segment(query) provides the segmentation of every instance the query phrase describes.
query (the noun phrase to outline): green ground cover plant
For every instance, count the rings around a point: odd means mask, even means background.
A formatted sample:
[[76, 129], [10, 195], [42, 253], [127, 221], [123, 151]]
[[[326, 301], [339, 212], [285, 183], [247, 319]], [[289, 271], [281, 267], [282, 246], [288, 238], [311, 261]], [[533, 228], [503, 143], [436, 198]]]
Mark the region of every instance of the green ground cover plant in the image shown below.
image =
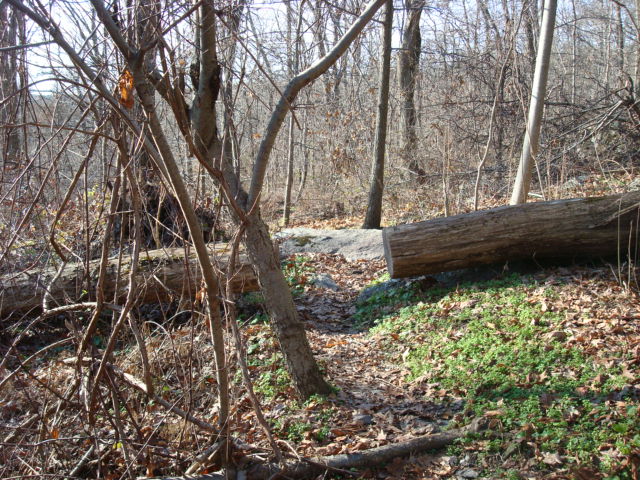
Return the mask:
[[[594, 356], [567, 344], [567, 335], [562, 328], [565, 312], [560, 309], [549, 309], [548, 304], [559, 299], [554, 287], [541, 287], [531, 277], [512, 274], [496, 280], [449, 289], [436, 289], [423, 293], [413, 285], [392, 289], [358, 304], [357, 321], [371, 326], [371, 334], [384, 336], [396, 361], [408, 368], [407, 383], [420, 382], [464, 400], [461, 422], [466, 417], [485, 415], [492, 419], [485, 437], [487, 454], [500, 454], [502, 459], [514, 455], [540, 459], [539, 468], [561, 464], [572, 466], [593, 465], [613, 478], [626, 457], [640, 447], [640, 422], [637, 392], [628, 385], [622, 365], [629, 359], [622, 354], [612, 359], [606, 367]], [[617, 477], [625, 478], [623, 470]]]

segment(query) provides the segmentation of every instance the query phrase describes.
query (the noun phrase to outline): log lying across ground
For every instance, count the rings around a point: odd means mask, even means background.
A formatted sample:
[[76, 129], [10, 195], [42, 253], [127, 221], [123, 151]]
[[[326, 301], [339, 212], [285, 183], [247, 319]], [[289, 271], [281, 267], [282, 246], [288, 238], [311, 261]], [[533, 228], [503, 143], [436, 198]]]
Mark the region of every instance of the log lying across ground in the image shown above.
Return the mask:
[[638, 248], [638, 221], [640, 217], [640, 191], [604, 197], [571, 199], [500, 207], [493, 209], [387, 228], [383, 230], [384, 250], [390, 277], [397, 278], [436, 273], [489, 264], [528, 259], [598, 257], [615, 255], [619, 252], [625, 258], [628, 252], [635, 254]]
[[[397, 458], [408, 457], [412, 455], [419, 455], [431, 450], [440, 449], [453, 443], [471, 433], [477, 433], [487, 428], [488, 423], [486, 418], [480, 417], [464, 427], [443, 432], [416, 437], [410, 440], [394, 444], [390, 444], [356, 452], [308, 459], [300, 456], [295, 460], [288, 461], [280, 465], [272, 463], [257, 463], [238, 470], [236, 478], [245, 478], [249, 480], [269, 480], [273, 478], [306, 479], [323, 478], [328, 473], [336, 473], [355, 478], [360, 478], [359, 474], [352, 470], [378, 467]], [[223, 474], [214, 473], [199, 475], [175, 477], [159, 477], [152, 480], [222, 480], [226, 478]]]
[[[51, 286], [51, 280], [55, 275], [57, 269], [32, 270], [0, 277], [0, 319], [14, 313], [22, 313], [41, 308], [46, 289], [50, 288], [49, 307], [94, 299], [99, 265], [99, 260], [90, 261], [87, 272], [83, 264], [69, 263]], [[184, 248], [167, 248], [140, 252], [137, 280], [140, 303], [162, 301], [183, 296], [193, 299], [196, 291], [200, 288], [201, 274], [193, 251], [189, 254], [188, 271]], [[122, 256], [118, 270], [119, 258], [115, 257], [109, 259], [104, 292], [106, 301], [112, 301], [114, 297], [121, 301], [126, 297], [131, 261], [131, 256]], [[246, 259], [241, 257], [238, 267], [238, 272], [231, 278], [233, 289], [237, 292], [258, 291], [257, 277]], [[226, 268], [228, 254], [225, 244], [217, 244], [211, 247], [212, 256], [222, 269]]]

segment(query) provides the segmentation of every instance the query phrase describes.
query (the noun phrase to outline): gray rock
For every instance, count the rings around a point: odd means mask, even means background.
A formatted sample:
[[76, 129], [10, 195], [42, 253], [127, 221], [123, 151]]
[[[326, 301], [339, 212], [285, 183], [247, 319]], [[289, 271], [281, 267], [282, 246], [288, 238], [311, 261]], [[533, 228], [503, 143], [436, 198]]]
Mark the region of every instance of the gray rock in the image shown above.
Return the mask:
[[326, 274], [318, 274], [311, 279], [311, 283], [317, 287], [326, 289], [336, 291], [340, 290], [340, 288], [330, 275]]
[[467, 479], [474, 479], [479, 477], [479, 473], [473, 469], [467, 468], [457, 473], [456, 475], [458, 478]]
[[460, 462], [460, 466], [465, 467], [475, 466], [476, 460], [475, 456], [470, 454], [466, 454], [461, 460]]
[[455, 456], [448, 456], [442, 457], [442, 460], [448, 465], [452, 467], [454, 467], [458, 465], [459, 464], [459, 460], [457, 456], [453, 455]]
[[371, 425], [374, 421], [372, 416], [367, 414], [354, 414], [352, 418], [353, 418], [353, 422], [359, 425]]
[[280, 242], [280, 254], [285, 257], [296, 253], [320, 253], [341, 254], [349, 261], [361, 259], [370, 260], [384, 259], [384, 254], [381, 230], [355, 229], [333, 230], [319, 230], [307, 228], [295, 228], [282, 230], [274, 235]]

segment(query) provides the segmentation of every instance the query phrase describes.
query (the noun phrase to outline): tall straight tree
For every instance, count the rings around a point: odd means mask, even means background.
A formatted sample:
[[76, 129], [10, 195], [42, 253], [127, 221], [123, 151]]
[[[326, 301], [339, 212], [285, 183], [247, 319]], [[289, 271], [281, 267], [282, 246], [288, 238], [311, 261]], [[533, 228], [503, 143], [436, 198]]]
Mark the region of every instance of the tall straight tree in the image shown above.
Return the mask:
[[2, 169], [18, 167], [19, 162], [20, 138], [19, 131], [15, 124], [21, 122], [18, 115], [21, 105], [19, 96], [25, 94], [20, 92], [18, 81], [18, 58], [23, 52], [19, 44], [20, 30], [24, 29], [21, 19], [22, 15], [18, 12], [9, 8], [8, 3], [2, 2], [0, 6], [0, 62], [0, 125], [2, 129], [0, 133], [0, 165]]
[[393, 14], [393, 0], [386, 0], [383, 22], [383, 30], [379, 84], [379, 91], [377, 111], [375, 144], [370, 181], [370, 187], [367, 210], [363, 226], [364, 229], [379, 229], [381, 225], [382, 202], [384, 187], [384, 172], [388, 115], [391, 47]]
[[550, 63], [550, 57], [554, 31], [557, 6], [557, 0], [546, 0], [544, 8], [532, 90], [528, 119], [519, 166], [510, 203], [512, 205], [525, 203], [530, 187], [532, 171], [532, 163], [538, 152], [542, 118], [544, 110], [544, 101]]
[[420, 18], [425, 4], [425, 0], [406, 0], [405, 7], [407, 11], [408, 19], [403, 34], [401, 50], [398, 57], [398, 74], [402, 107], [403, 154], [409, 171], [419, 179], [424, 176], [425, 172], [420, 166], [417, 160], [416, 150], [417, 146], [416, 125], [415, 89], [421, 50]]
[[[292, 77], [297, 73], [299, 66], [300, 49], [301, 35], [300, 35], [302, 23], [304, 0], [300, 2], [295, 38], [292, 33], [294, 12], [291, 0], [286, 1], [287, 11], [287, 68], [289, 76]], [[295, 157], [294, 144], [295, 120], [293, 115], [290, 115], [288, 133], [287, 170], [283, 212], [283, 225], [288, 227], [289, 223], [291, 210], [291, 201], [293, 182], [294, 159]]]

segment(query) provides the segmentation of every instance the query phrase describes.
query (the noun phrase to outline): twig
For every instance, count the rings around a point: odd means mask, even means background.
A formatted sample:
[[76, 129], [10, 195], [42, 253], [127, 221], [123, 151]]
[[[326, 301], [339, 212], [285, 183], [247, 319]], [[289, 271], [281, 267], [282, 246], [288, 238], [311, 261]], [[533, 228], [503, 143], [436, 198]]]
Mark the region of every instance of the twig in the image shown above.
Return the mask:
[[[190, 414], [160, 397], [155, 395], [149, 395], [145, 383], [134, 376], [123, 371], [118, 367], [108, 362], [105, 362], [110, 370], [122, 380], [134, 388], [148, 396], [156, 403], [161, 405], [173, 413], [194, 424], [204, 430], [215, 433], [219, 433], [219, 429], [213, 425]], [[78, 363], [87, 364], [93, 363], [94, 359], [87, 357], [81, 358], [71, 357], [63, 360], [63, 363], [68, 364]], [[99, 360], [95, 360], [97, 363]]]
[[[241, 370], [246, 389], [257, 419], [267, 438], [279, 463], [283, 461], [282, 454], [271, 432], [268, 424], [264, 416], [259, 402], [255, 394], [246, 361], [246, 353], [240, 332], [238, 328], [235, 304], [230, 301], [225, 303], [225, 310], [227, 314], [227, 319], [232, 328], [236, 345], [237, 357]], [[227, 298], [232, 298], [231, 279], [236, 262], [240, 240], [244, 232], [244, 222], [240, 227], [234, 239], [228, 265], [226, 291], [227, 289]]]
[[186, 471], [184, 475], [192, 475], [202, 468], [211, 463], [225, 442], [221, 441], [218, 441], [208, 448], [202, 453], [196, 457], [194, 461]]
[[64, 480], [69, 480], [68, 476], [69, 477], [77, 477], [81, 469], [84, 467], [95, 450], [95, 445], [91, 445], [75, 466], [69, 473], [67, 478]]

